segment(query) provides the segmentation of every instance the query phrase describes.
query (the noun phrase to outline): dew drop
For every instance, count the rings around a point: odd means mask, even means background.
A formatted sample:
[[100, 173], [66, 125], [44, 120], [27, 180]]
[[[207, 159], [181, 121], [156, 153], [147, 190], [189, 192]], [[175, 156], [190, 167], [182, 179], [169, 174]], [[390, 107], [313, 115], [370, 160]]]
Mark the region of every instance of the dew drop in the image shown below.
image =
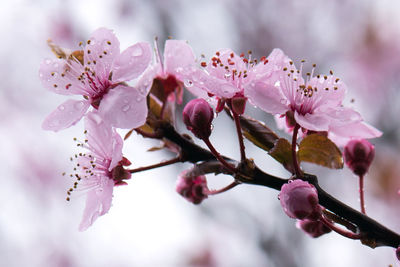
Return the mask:
[[141, 95], [140, 97], [139, 95], [136, 99], [137, 102], [140, 102], [142, 99]]
[[57, 108], [61, 111], [64, 111], [65, 110], [65, 106], [63, 105], [61, 105]]
[[224, 75], [225, 78], [230, 78], [231, 77], [231, 73], [227, 73], [225, 74]]
[[134, 46], [132, 51], [131, 54], [133, 57], [137, 57], [142, 55], [143, 53], [143, 52], [142, 48], [138, 45], [136, 46]]
[[128, 103], [126, 106], [125, 104], [122, 108], [122, 111], [125, 112], [126, 112], [130, 109], [130, 105]]
[[188, 88], [193, 86], [193, 81], [186, 79], [184, 81], [185, 88], [186, 86]]
[[180, 73], [184, 70], [183, 69], [182, 67], [178, 67], [174, 70], [178, 73]]

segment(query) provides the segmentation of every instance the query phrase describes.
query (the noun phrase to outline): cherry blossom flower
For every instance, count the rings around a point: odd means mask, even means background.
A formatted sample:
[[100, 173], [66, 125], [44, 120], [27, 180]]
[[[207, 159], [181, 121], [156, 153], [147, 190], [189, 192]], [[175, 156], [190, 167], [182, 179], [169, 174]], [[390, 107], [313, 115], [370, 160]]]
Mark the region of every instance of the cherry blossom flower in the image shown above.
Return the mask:
[[161, 84], [162, 92], [158, 92], [160, 100], [163, 101], [177, 102], [178, 104], [182, 103], [183, 89], [184, 81], [188, 78], [186, 78], [195, 66], [195, 56], [192, 49], [185, 40], [167, 40], [165, 44], [164, 53], [162, 58], [157, 45], [155, 45], [156, 49], [156, 63], [146, 71], [138, 84], [146, 84], [153, 83], [153, 81]]
[[[313, 131], [326, 131], [335, 142], [341, 145], [347, 140], [354, 138], [372, 138], [381, 136], [381, 132], [373, 127], [364, 122], [360, 114], [351, 108], [343, 107], [342, 103], [344, 99], [346, 91], [346, 85], [331, 73], [330, 75], [314, 76], [315, 64], [311, 73], [307, 73], [307, 78], [303, 80], [302, 73], [303, 64], [301, 64], [300, 71], [296, 69], [292, 61], [279, 50], [282, 66], [284, 66], [282, 70], [272, 71], [270, 76], [266, 76], [253, 80], [247, 89], [247, 94], [251, 102], [265, 111], [281, 117], [288, 117], [293, 118], [295, 123], [299, 124], [302, 128]], [[286, 125], [289, 132], [293, 125]], [[279, 77], [278, 81], [275, 77]]]
[[114, 126], [121, 128], [134, 128], [144, 124], [147, 114], [146, 96], [147, 90], [127, 86], [124, 82], [132, 80], [138, 77], [144, 72], [151, 62], [151, 46], [145, 42], [135, 43], [120, 54], [119, 42], [111, 30], [103, 28], [99, 28], [91, 35], [82, 51], [78, 51], [68, 54], [62, 51], [57, 60], [46, 59], [41, 63], [39, 75], [43, 85], [48, 89], [58, 94], [67, 95], [81, 95], [85, 98], [81, 100], [69, 99], [63, 103], [44, 120], [42, 127], [46, 130], [58, 131], [69, 127], [77, 123], [89, 109], [90, 105], [99, 110], [100, 114]]
[[[74, 176], [78, 179], [74, 187], [87, 192], [86, 206], [84, 210], [83, 217], [79, 227], [80, 232], [86, 230], [98, 217], [107, 213], [111, 206], [114, 186], [125, 184], [124, 180], [129, 179], [131, 174], [122, 167], [131, 164], [122, 154], [123, 141], [119, 134], [105, 121], [101, 117], [97, 112], [89, 112], [85, 117], [85, 125], [87, 140], [83, 143], [77, 144], [87, 149], [90, 153], [81, 153], [76, 156], [78, 162], [77, 166], [80, 172]], [[69, 196], [73, 190], [72, 188], [68, 192]]]
[[251, 59], [251, 52], [248, 59], [242, 53], [239, 57], [230, 49], [224, 49], [217, 52], [211, 59], [209, 63], [201, 62], [201, 66], [205, 69], [194, 71], [189, 82], [189, 86], [197, 87], [207, 92], [209, 96], [215, 96], [220, 103], [217, 107], [217, 111], [221, 110], [225, 101], [226, 100], [239, 98], [239, 114], [244, 113], [245, 103], [249, 92], [251, 96], [252, 91], [246, 90], [254, 80], [263, 77], [271, 79], [276, 77], [272, 75], [276, 69], [282, 69], [282, 61], [278, 52], [280, 50], [275, 50], [267, 57], [262, 57], [259, 61]]

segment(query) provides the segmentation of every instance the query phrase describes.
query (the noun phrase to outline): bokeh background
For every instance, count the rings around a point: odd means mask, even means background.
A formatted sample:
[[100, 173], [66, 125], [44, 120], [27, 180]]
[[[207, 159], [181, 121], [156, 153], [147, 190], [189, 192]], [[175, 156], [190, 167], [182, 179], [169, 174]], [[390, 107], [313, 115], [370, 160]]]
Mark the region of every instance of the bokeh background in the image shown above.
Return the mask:
[[[197, 55], [211, 56], [217, 49], [229, 47], [239, 53], [251, 50], [258, 57], [269, 54], [273, 48], [279, 47], [298, 62], [301, 58], [317, 64], [319, 72], [326, 73], [331, 69], [346, 82], [350, 90], [346, 104], [355, 106], [369, 122], [384, 132], [383, 138], [371, 141], [376, 145], [376, 159], [366, 179], [367, 214], [400, 233], [399, 205], [400, 169], [399, 161], [400, 63], [400, 2], [395, 0], [335, 1], [305, 0], [301, 1], [279, 0], [209, 0], [197, 1], [161, 0], [157, 1], [107, 0], [80, 1], [76, 0], [17, 0], [2, 2], [0, 10], [0, 166], [0, 266], [161, 266], [233, 267], [246, 266], [386, 266], [397, 263], [392, 248], [371, 249], [332, 233], [314, 240], [295, 228], [295, 222], [284, 214], [277, 199], [278, 192], [271, 189], [245, 185], [239, 186], [228, 192], [208, 199], [198, 207], [187, 202], [174, 192], [176, 176], [191, 165], [178, 165], [136, 174], [127, 186], [115, 188], [112, 210], [85, 232], [77, 232], [85, 200], [84, 193], [73, 194], [71, 202], [65, 201], [66, 191], [74, 182], [60, 173], [71, 172], [73, 166], [68, 157], [79, 151], [72, 139], [76, 137], [83, 139], [83, 123], [57, 133], [41, 131], [41, 121], [65, 98], [47, 91], [40, 84], [37, 70], [42, 59], [53, 56], [45, 43], [48, 38], [64, 47], [77, 48], [78, 42], [86, 40], [92, 31], [102, 26], [114, 29], [123, 49], [138, 41], [152, 41], [158, 35], [160, 47], [168, 36], [188, 40]], [[333, 171], [305, 163], [304, 169], [318, 175], [321, 183], [327, 191], [355, 208], [359, 208], [357, 180], [348, 170]], [[159, 143], [133, 135], [125, 144], [124, 153], [137, 167], [172, 158], [169, 152], [145, 152]], [[220, 151], [235, 158], [239, 157], [233, 125], [222, 115], [215, 120], [212, 140]], [[282, 167], [248, 142], [246, 151], [265, 171], [284, 177], [290, 176]], [[272, 117], [248, 106], [248, 112], [277, 129]], [[217, 188], [229, 183], [230, 177], [208, 176], [210, 187]]]

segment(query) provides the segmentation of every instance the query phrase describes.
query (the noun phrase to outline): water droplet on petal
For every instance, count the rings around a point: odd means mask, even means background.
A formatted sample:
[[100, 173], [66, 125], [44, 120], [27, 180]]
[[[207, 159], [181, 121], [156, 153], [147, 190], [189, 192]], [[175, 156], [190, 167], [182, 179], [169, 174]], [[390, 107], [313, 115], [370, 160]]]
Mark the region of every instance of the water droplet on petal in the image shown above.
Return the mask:
[[132, 51], [131, 54], [133, 57], [137, 57], [142, 55], [143, 53], [143, 52], [142, 48], [138, 45], [136, 46], [134, 46]]
[[45, 62], [47, 65], [51, 64], [52, 61], [50, 59], [46, 59]]
[[142, 99], [141, 95], [140, 97], [139, 95], [136, 99], [137, 102], [140, 102]]
[[61, 105], [57, 108], [61, 111], [65, 110], [65, 106], [63, 105]]
[[225, 78], [230, 78], [231, 77], [231, 73], [227, 73], [225, 74], [224, 75]]
[[184, 70], [183, 69], [182, 67], [178, 67], [174, 70], [178, 73], [180, 73]]
[[130, 105], [128, 103], [126, 106], [125, 104], [122, 108], [122, 111], [125, 112], [126, 112], [130, 109]]
[[187, 87], [188, 88], [193, 86], [193, 81], [189, 80], [190, 79], [185, 79], [184, 82], [185, 87]]

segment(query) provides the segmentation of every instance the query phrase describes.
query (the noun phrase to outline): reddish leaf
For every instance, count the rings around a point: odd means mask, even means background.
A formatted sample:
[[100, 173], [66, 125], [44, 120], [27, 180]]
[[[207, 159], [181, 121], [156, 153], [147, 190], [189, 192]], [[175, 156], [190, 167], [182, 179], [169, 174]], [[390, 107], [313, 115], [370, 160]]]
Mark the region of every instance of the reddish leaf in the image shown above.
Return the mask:
[[322, 166], [334, 169], [339, 169], [343, 168], [343, 163], [342, 154], [338, 147], [330, 140], [326, 136], [319, 134], [311, 134], [302, 140], [299, 146], [299, 150], [297, 153], [299, 161], [308, 162], [314, 163]]

